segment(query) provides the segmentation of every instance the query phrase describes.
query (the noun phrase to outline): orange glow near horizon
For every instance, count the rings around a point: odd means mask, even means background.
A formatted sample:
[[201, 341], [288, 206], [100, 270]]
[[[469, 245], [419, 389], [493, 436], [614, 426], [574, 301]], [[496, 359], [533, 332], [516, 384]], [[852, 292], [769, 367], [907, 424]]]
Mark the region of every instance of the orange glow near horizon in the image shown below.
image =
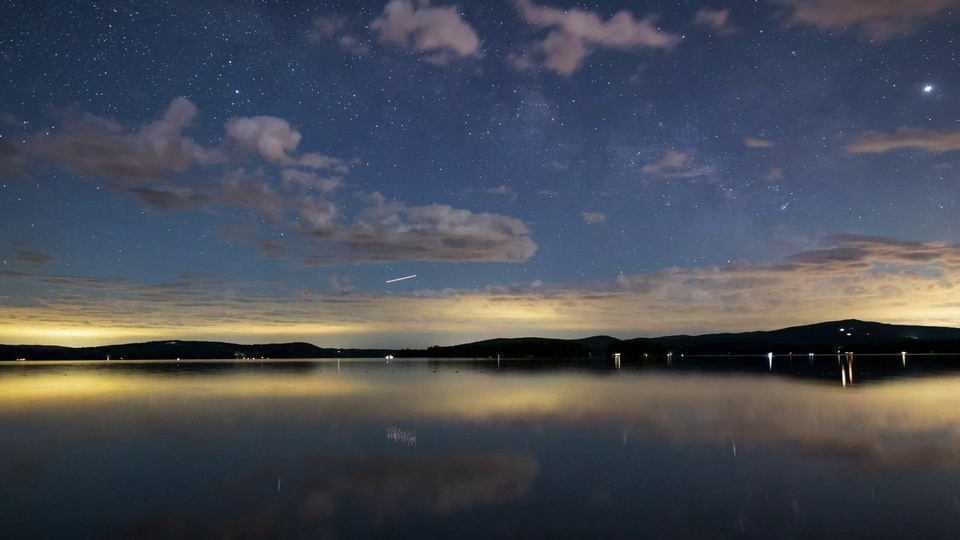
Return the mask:
[[50, 300], [32, 307], [0, 306], [0, 343], [87, 346], [169, 339], [225, 341], [243, 343], [304, 341], [327, 347], [422, 347], [453, 344], [497, 337], [584, 337], [603, 333], [623, 338], [763, 330], [849, 318], [896, 324], [960, 326], [960, 305], [947, 301], [954, 273], [933, 279], [918, 274], [846, 273], [831, 268], [790, 268], [748, 266], [732, 268], [670, 269], [658, 273], [629, 277], [590, 288], [530, 288], [513, 292], [467, 292], [421, 291], [416, 294], [356, 293], [336, 295], [304, 290], [288, 296], [262, 297], [253, 302], [229, 296], [193, 303], [183, 300], [192, 294], [203, 295], [204, 291], [185, 291], [178, 297], [167, 298], [149, 286], [132, 286], [128, 294], [104, 299], [72, 290], [65, 301]]
[[[273, 415], [314, 425], [347, 421], [420, 419], [478, 422], [551, 421], [613, 427], [620, 431], [665, 437], [675, 441], [756, 441], [853, 452], [880, 465], [910, 461], [928, 464], [930, 457], [960, 463], [960, 406], [959, 377], [896, 381], [859, 387], [854, 395], [840, 390], [840, 381], [835, 387], [801, 381], [740, 375], [719, 378], [693, 374], [681, 378], [647, 373], [643, 376], [603, 377], [542, 373], [533, 376], [503, 377], [477, 372], [442, 373], [424, 377], [408, 377], [349, 363], [340, 371], [234, 373], [196, 377], [169, 377], [132, 372], [56, 371], [24, 378], [14, 375], [0, 378], [0, 417], [32, 415], [41, 422], [50, 415], [107, 418], [111, 421], [95, 423], [106, 437], [121, 431], [157, 429], [152, 423], [137, 420], [161, 408], [167, 427], [184, 424], [195, 430], [198, 422], [222, 423], [221, 405], [252, 415]], [[90, 431], [79, 428], [68, 436], [91, 437]], [[842, 409], [842, 415], [824, 413]]]

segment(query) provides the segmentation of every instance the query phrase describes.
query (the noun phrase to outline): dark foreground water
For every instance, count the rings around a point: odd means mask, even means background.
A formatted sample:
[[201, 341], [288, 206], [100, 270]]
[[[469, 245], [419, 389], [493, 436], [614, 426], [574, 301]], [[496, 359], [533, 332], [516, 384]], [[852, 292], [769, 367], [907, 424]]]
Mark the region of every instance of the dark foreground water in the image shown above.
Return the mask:
[[960, 375], [862, 378], [863, 371], [844, 372], [845, 360], [785, 372], [768, 369], [762, 357], [745, 372], [586, 363], [530, 363], [386, 361], [0, 363], [0, 538], [829, 538], [954, 538], [960, 535]]

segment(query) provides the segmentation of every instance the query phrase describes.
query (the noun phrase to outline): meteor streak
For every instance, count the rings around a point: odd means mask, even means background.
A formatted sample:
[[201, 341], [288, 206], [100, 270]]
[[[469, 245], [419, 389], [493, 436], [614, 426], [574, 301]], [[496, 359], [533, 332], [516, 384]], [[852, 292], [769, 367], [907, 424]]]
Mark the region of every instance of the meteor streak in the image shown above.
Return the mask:
[[386, 283], [391, 283], [395, 282], [409, 279], [417, 277], [416, 274], [403, 277], [387, 280]]

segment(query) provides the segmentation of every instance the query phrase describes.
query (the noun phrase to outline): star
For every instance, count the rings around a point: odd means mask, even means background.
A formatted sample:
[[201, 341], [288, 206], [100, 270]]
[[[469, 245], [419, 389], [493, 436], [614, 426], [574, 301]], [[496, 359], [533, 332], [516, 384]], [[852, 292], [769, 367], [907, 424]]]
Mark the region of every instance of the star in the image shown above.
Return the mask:
[[[755, 10], [714, 9], [710, 0], [679, 2], [654, 23], [659, 2], [590, 2], [574, 10], [570, 0], [472, 2], [406, 0], [326, 1], [318, 13], [285, 5], [310, 2], [237, 2], [225, 11], [216, 0], [145, 3], [121, 28], [138, 39], [128, 48], [95, 3], [77, 1], [76, 21], [38, 26], [29, 1], [3, 11], [0, 34], [21, 36], [15, 53], [0, 45], [0, 224], [0, 343], [88, 344], [132, 338], [127, 313], [144, 312], [136, 336], [286, 342], [294, 339], [332, 346], [427, 346], [501, 337], [611, 334], [628, 337], [771, 328], [822, 320], [821, 299], [837, 296], [845, 314], [960, 325], [960, 307], [944, 308], [938, 284], [960, 280], [960, 213], [951, 211], [955, 172], [943, 167], [960, 155], [960, 101], [947, 99], [957, 84], [955, 48], [928, 46], [951, 41], [960, 29], [945, 0], [901, 3], [858, 1], [766, 0]], [[856, 52], [822, 63], [821, 50], [857, 42]], [[876, 294], [896, 281], [897, 297]], [[899, 271], [849, 271], [886, 265]], [[431, 276], [392, 283], [385, 280], [411, 275]]]

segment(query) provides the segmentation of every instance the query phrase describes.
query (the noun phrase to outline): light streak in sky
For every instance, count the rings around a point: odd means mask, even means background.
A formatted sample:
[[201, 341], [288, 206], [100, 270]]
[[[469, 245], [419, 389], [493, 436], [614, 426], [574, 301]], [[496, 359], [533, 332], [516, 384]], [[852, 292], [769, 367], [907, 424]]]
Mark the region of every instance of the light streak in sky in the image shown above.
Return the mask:
[[386, 283], [391, 283], [400, 281], [410, 279], [417, 277], [416, 274], [403, 277], [387, 280]]

